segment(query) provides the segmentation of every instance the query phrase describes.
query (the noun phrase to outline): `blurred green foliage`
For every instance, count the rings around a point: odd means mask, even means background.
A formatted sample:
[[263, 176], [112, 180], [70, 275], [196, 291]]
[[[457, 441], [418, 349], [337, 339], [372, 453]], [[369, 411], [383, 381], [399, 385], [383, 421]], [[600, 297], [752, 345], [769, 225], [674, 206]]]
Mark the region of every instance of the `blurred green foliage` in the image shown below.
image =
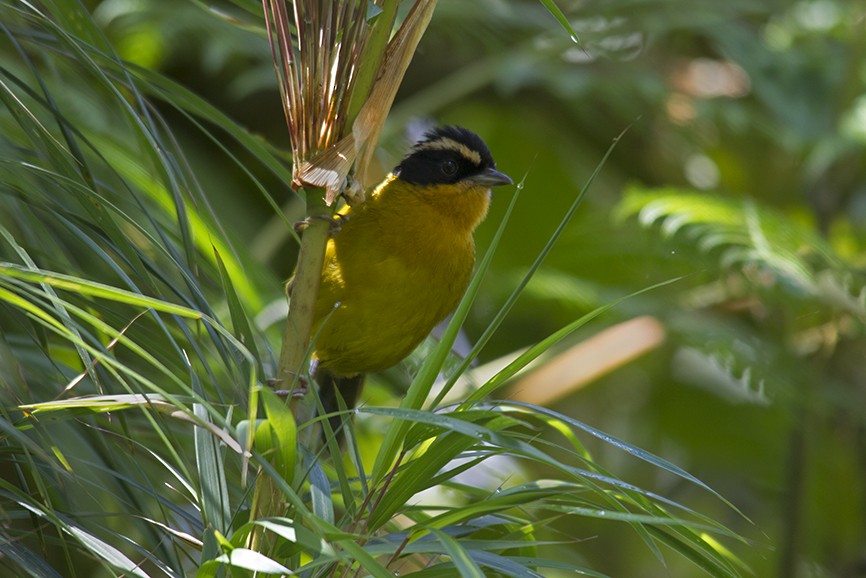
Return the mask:
[[[866, 250], [866, 3], [862, 0], [608, 0], [558, 1], [580, 39], [574, 44], [537, 0], [442, 0], [401, 90], [381, 145], [382, 173], [394, 165], [410, 141], [404, 129], [419, 120], [465, 125], [483, 135], [502, 169], [525, 186], [467, 326], [468, 338], [478, 337], [528, 267], [614, 139], [620, 138], [583, 206], [482, 356], [484, 362], [532, 345], [586, 312], [660, 281], [686, 276], [674, 284], [629, 300], [575, 335], [562, 349], [636, 315], [653, 315], [668, 332], [664, 345], [557, 401], [556, 409], [674, 462], [725, 496], [751, 520], [751, 524], [712, 497], [642, 462], [626, 461], [607, 444], [587, 442], [594, 457], [618, 476], [702, 512], [753, 541], [737, 551], [758, 576], [866, 576]], [[126, 84], [108, 101], [95, 73], [68, 63], [44, 73], [68, 126], [88, 135], [79, 139], [91, 173], [81, 176], [112, 189], [134, 181], [161, 210], [130, 193], [115, 211], [130, 215], [128, 227], [106, 232], [105, 251], [122, 253], [127, 268], [113, 271], [109, 260], [77, 262], [76, 248], [88, 246], [92, 237], [41, 229], [40, 224], [63, 218], [86, 229], [75, 187], [52, 176], [0, 165], [2, 194], [15, 200], [1, 224], [49, 270], [85, 272], [89, 278], [125, 285], [131, 269], [152, 282], [152, 294], [181, 299], [170, 289], [205, 270], [219, 280], [215, 247], [255, 317], [282, 298], [281, 283], [293, 269], [296, 246], [287, 226], [303, 209], [286, 184], [286, 133], [266, 39], [255, 25], [257, 2], [89, 0], [85, 4], [100, 28], [86, 32], [103, 53], [91, 55], [115, 82], [124, 80], [108, 46], [144, 80], [157, 71], [180, 86], [151, 84], [152, 94], [139, 94]], [[551, 522], [547, 539], [577, 541], [573, 559], [610, 576], [647, 577], [662, 573], [647, 546], [624, 524], [562, 518]], [[0, 1], [0, 89], [20, 83], [33, 87], [33, 71], [59, 62], [13, 40], [28, 27], [15, 0]], [[45, 356], [45, 328], [6, 308], [0, 312], [0, 332], [23, 323], [31, 343], [1, 342], [3, 404], [45, 400], [24, 386], [10, 349]], [[162, 319], [144, 318], [129, 330], [139, 340], [171, 340], [162, 363], [181, 373], [189, 331]], [[189, 268], [165, 268], [180, 260], [158, 236], [158, 223], [171, 221], [189, 203]], [[27, 136], [12, 119], [11, 88], [3, 93], [0, 159], [20, 159]], [[156, 127], [186, 158], [156, 157], [136, 119], [152, 105], [167, 125]], [[478, 237], [481, 250], [488, 244], [510, 199], [500, 190]], [[51, 357], [82, 367], [90, 357], [55, 345]], [[673, 556], [665, 558], [670, 576], [694, 576], [695, 567]], [[44, 112], [56, 110], [34, 87], [26, 105]], [[173, 191], [162, 188], [161, 170], [187, 179]], [[57, 424], [52, 436], [92, 436], [66, 424]], [[81, 442], [82, 454], [100, 453], [96, 435]], [[237, 354], [216, 335], [213, 350], [227, 358]], [[267, 344], [261, 344], [261, 373], [272, 369]], [[384, 375], [379, 382], [404, 381], [405, 368]], [[74, 48], [46, 42], [41, 49], [67, 54]], [[223, 231], [229, 245], [207, 236], [210, 227]], [[145, 250], [124, 252], [124, 235]], [[114, 322], [121, 327], [131, 319], [121, 307]], [[199, 384], [216, 397], [233, 395], [212, 386]], [[225, 124], [205, 108], [207, 102], [226, 116]], [[373, 400], [386, 399], [383, 387], [368, 393]], [[190, 365], [204, 364], [206, 356], [196, 351]], [[79, 455], [78, 463], [98, 463], [93, 455]], [[86, 207], [97, 221], [104, 206]], [[185, 90], [203, 101], [180, 99]], [[204, 298], [188, 305], [209, 308]], [[530, 480], [546, 472], [523, 472]]]

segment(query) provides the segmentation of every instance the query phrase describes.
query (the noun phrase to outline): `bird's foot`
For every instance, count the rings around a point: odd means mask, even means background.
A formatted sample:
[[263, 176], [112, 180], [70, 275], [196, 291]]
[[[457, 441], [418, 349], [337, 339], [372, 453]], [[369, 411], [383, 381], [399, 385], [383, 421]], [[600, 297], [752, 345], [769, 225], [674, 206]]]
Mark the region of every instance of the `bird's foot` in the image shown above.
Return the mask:
[[310, 225], [311, 220], [315, 219], [319, 220], [323, 220], [329, 223], [329, 234], [332, 236], [340, 232], [344, 222], [348, 222], [349, 218], [348, 216], [340, 213], [334, 214], [319, 214], [311, 215], [301, 221], [295, 223], [294, 226], [295, 231], [299, 234], [303, 233]]
[[306, 376], [295, 374], [289, 371], [290, 383], [294, 385], [289, 389], [283, 388], [287, 380], [279, 378], [272, 378], [267, 380], [266, 383], [279, 397], [285, 399], [291, 396], [296, 399], [303, 399], [306, 395], [309, 389], [309, 380]]

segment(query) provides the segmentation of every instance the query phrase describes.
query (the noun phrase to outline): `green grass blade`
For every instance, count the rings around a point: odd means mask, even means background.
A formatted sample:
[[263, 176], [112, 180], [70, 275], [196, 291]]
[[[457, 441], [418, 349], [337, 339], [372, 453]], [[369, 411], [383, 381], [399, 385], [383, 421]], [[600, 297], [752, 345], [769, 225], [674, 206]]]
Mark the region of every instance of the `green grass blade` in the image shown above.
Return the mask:
[[[24, 545], [11, 540], [0, 540], [0, 555], [8, 561], [14, 564], [17, 571], [16, 576], [29, 576], [33, 578], [62, 578], [64, 577], [48, 564], [43, 555], [38, 555]], [[8, 564], [4, 561], [3, 565], [8, 567]]]
[[[205, 546], [202, 552], [202, 562], [215, 557], [218, 552], [217, 546], [210, 535], [214, 529], [224, 535], [229, 535], [231, 518], [229, 497], [224, 464], [217, 439], [204, 428], [194, 428], [195, 454], [200, 486], [199, 501], [203, 519], [207, 527], [203, 541]], [[201, 404], [193, 404], [195, 415], [205, 423], [211, 423], [209, 414]]]
[[[401, 407], [416, 409], [421, 408], [429, 394], [436, 377], [441, 370], [472, 304], [506, 227], [522, 188], [522, 180], [515, 190], [515, 194], [512, 199], [488, 249], [476, 269], [468, 288], [432, 354], [427, 358], [413, 380], [406, 396], [401, 403]], [[411, 424], [404, 422], [396, 422], [388, 429], [371, 471], [371, 478], [375, 484], [383, 479], [387, 470], [395, 461], [404, 437]]]
[[462, 578], [484, 578], [485, 574], [477, 563], [466, 549], [460, 545], [460, 543], [441, 530], [431, 529], [432, 533], [443, 547], [449, 557]]
[[706, 543], [700, 544], [693, 540], [685, 540], [670, 533], [664, 529], [650, 527], [649, 529], [654, 538], [661, 542], [691, 561], [709, 575], [715, 578], [740, 578], [741, 574], [723, 557]]
[[[234, 333], [238, 340], [246, 345], [252, 356], [255, 360], [260, 362], [261, 357], [259, 355], [255, 337], [253, 333], [251, 324], [223, 260], [215, 247], [214, 252], [224, 291], [228, 305]], [[260, 373], [265, 373], [259, 362], [258, 368]]]
[[681, 278], [675, 278], [658, 283], [617, 299], [582, 316], [528, 349], [499, 372], [489, 381], [469, 395], [465, 401], [461, 404], [461, 408], [467, 408], [488, 396], [505, 384], [508, 380], [557, 343], [561, 341], [594, 319], [625, 301], [639, 295], [676, 282]]
[[508, 401], [504, 405], [527, 409], [552, 417], [590, 434], [599, 439], [633, 456], [675, 476], [683, 479], [709, 492], [741, 515], [745, 516], [735, 506], [705, 483], [693, 475], [665, 459], [646, 451], [570, 417], [555, 411], [542, 407], [515, 401]]
[[563, 29], [568, 33], [570, 37], [575, 43], [580, 44], [579, 37], [562, 11], [553, 0], [540, 0], [541, 4], [551, 13]]
[[587, 193], [617, 145], [630, 127], [626, 127], [612, 142], [601, 159], [596, 166], [556, 228], [521, 280], [478, 339], [470, 352], [457, 368], [444, 386], [433, 407], [435, 407], [453, 386], [457, 380], [470, 366], [502, 323], [515, 304], [529, 282], [566, 229], [571, 220], [581, 205]]

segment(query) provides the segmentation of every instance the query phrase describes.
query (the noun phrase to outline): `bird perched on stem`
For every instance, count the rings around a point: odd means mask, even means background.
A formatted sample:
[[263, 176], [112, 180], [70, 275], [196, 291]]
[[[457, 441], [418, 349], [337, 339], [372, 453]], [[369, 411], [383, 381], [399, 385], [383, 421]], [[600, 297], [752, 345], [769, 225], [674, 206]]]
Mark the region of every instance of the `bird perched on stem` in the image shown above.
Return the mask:
[[[326, 412], [338, 411], [338, 391], [348, 408], [354, 407], [363, 384], [364, 374], [389, 368], [405, 358], [434, 328], [456, 308], [469, 283], [475, 261], [475, 246], [472, 233], [487, 214], [492, 186], [512, 184], [511, 178], [498, 170], [487, 146], [478, 135], [464, 128], [451, 126], [429, 131], [363, 203], [340, 211], [340, 230], [328, 240], [313, 325], [315, 378], [319, 385], [319, 395]], [[341, 425], [340, 417], [330, 420], [335, 430]]]

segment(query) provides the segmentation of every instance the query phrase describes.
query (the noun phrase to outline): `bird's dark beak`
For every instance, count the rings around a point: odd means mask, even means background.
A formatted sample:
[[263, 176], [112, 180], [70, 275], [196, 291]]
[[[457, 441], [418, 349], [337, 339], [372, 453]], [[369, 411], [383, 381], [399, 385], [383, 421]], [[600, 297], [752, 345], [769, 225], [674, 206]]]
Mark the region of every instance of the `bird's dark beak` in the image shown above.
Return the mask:
[[473, 182], [481, 185], [490, 187], [513, 184], [512, 179], [507, 175], [493, 168], [488, 168], [483, 171], [470, 177]]

